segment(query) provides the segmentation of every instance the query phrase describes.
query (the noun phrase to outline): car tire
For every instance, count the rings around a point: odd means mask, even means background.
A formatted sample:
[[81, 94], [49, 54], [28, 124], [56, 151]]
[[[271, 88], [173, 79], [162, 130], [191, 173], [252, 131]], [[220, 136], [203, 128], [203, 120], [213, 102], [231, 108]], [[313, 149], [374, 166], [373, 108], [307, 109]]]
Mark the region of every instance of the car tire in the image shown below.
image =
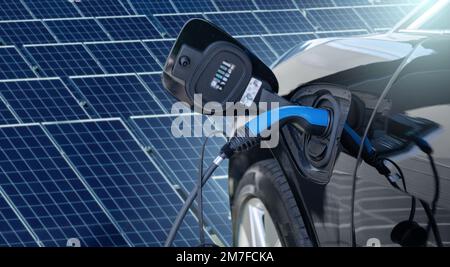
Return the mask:
[[[290, 187], [277, 161], [273, 159], [269, 159], [255, 163], [247, 170], [238, 184], [232, 203], [233, 233], [233, 243], [235, 246], [248, 245], [255, 242], [242, 242], [242, 234], [252, 226], [244, 225], [249, 220], [245, 220], [246, 213], [245, 209], [250, 209], [248, 203], [257, 203], [261, 202], [264, 210], [268, 213], [268, 217], [272, 220], [278, 236], [279, 241], [276, 245], [287, 246], [312, 246], [312, 243], [308, 236], [300, 211]], [[249, 234], [247, 232], [244, 238], [248, 239]], [[261, 220], [264, 222], [266, 214]], [[270, 242], [266, 242], [269, 246], [271, 246]], [[267, 227], [261, 227], [266, 229]]]

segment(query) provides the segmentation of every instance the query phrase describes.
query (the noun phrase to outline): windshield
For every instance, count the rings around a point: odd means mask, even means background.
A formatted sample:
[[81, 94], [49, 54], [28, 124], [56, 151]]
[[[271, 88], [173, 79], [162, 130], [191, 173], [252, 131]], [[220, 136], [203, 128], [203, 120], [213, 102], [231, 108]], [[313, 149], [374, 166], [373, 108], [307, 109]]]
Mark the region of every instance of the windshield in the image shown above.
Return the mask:
[[408, 17], [402, 24], [398, 29], [398, 31], [403, 32], [412, 32], [449, 33], [450, 29], [450, 0], [439, 0], [437, 1], [428, 1], [424, 3], [417, 9], [413, 12], [412, 16]]

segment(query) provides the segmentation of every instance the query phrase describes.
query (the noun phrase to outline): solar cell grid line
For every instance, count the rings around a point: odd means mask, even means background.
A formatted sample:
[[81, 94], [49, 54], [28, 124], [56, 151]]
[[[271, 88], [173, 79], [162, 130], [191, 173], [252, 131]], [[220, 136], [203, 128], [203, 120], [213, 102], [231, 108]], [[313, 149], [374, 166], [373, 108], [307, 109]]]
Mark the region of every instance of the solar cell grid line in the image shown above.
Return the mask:
[[[138, 141], [121, 120], [116, 118], [86, 121], [78, 121], [67, 123], [44, 124], [47, 130], [88, 184], [134, 246], [161, 246], [165, 239], [176, 215], [182, 204], [182, 200], [166, 178], [159, 171], [157, 166], [138, 143]], [[186, 218], [174, 244], [178, 246], [189, 246], [196, 245], [198, 241], [196, 223], [195, 219], [190, 212]]]
[[15, 124], [19, 122], [14, 114], [13, 114], [4, 101], [0, 93], [0, 125], [7, 124]]
[[14, 20], [29, 19], [33, 19], [33, 17], [23, 5], [21, 1], [13, 0], [3, 0], [1, 4], [0, 13], [0, 20]]
[[42, 243], [46, 246], [66, 246], [68, 238], [78, 238], [83, 246], [126, 246], [125, 240], [106, 215], [74, 171], [63, 157], [41, 126], [37, 124], [17, 126], [0, 128], [0, 137], [2, 148], [0, 152], [0, 165], [3, 175], [0, 184], [2, 191], [6, 194], [20, 214]]
[[32, 43], [36, 44], [43, 43], [53, 43], [57, 42], [57, 41], [41, 21], [37, 20], [22, 20], [20, 21], [0, 21], [0, 39], [6, 44], [28, 44]]
[[173, 6], [171, 1], [165, 0], [154, 0], [150, 1], [146, 0], [126, 0], [129, 4], [134, 10], [136, 14], [146, 15], [150, 16], [154, 14], [158, 14], [177, 13], [177, 11], [174, 6]]
[[340, 6], [363, 6], [372, 5], [372, 2], [368, 0], [339, 0], [334, 2], [337, 4], [335, 5]]
[[396, 6], [391, 6], [387, 7], [383, 6], [374, 6], [376, 7], [371, 7], [357, 8], [353, 9], [369, 24], [369, 26], [376, 30], [377, 29], [387, 29], [391, 28], [397, 24], [404, 16], [402, 10]]
[[277, 35], [265, 35], [261, 37], [281, 56], [286, 52], [293, 47], [302, 43], [303, 42], [316, 38], [317, 37], [313, 34], [281, 34]]
[[36, 241], [32, 235], [27, 229], [21, 220], [14, 211], [2, 194], [0, 194], [0, 247], [35, 247], [40, 245]]
[[161, 24], [164, 29], [165, 36], [166, 34], [168, 38], [176, 38], [181, 30], [185, 23], [191, 19], [197, 18], [204, 19], [206, 18], [200, 13], [195, 13], [197, 14], [182, 14], [160, 15], [154, 15], [154, 18]]
[[126, 8], [122, 4], [119, 0], [90, 0], [86, 1], [82, 0], [80, 1], [73, 1], [73, 3], [82, 13], [86, 17], [112, 16], [117, 16], [130, 15]]
[[0, 93], [23, 123], [32, 122], [39, 122], [63, 120], [89, 119], [89, 117], [65, 85], [60, 78], [38, 78], [34, 79], [0, 80]]
[[215, 4], [220, 11], [240, 11], [247, 10], [249, 11], [258, 9], [257, 7], [252, 0], [213, 0]]
[[312, 32], [313, 28], [312, 26], [303, 15], [300, 11], [255, 11], [254, 13], [269, 31], [271, 33], [291, 33], [308, 32]]
[[104, 73], [102, 69], [81, 43], [65, 43], [63, 44], [25, 45], [24, 48], [33, 59], [39, 67], [40, 71], [43, 71], [48, 77], [77, 75], [100, 74]]
[[275, 1], [271, 0], [253, 0], [254, 4], [255, 2], [257, 6], [260, 10], [264, 10], [283, 9], [295, 9], [297, 8], [293, 1], [294, 0], [279, 0]]
[[162, 83], [161, 77], [162, 73], [149, 73], [147, 74], [139, 74], [139, 76], [151, 91], [155, 97], [162, 105], [165, 108], [166, 112], [164, 113], [172, 113], [172, 105], [177, 101], [167, 90], [163, 88]]
[[[204, 137], [184, 137], [178, 138], [173, 135], [174, 130], [172, 128], [172, 123], [175, 118], [188, 118], [187, 123], [192, 127], [201, 127], [207, 118], [205, 116], [188, 114], [184, 113], [183, 115], [170, 115], [150, 116], [130, 117], [143, 137], [143, 143], [149, 144], [152, 149], [152, 157], [160, 164], [167, 177], [174, 179], [186, 192], [190, 192], [196, 184], [198, 179], [198, 170], [201, 147], [203, 143]], [[231, 244], [231, 228], [230, 213], [227, 188], [222, 188], [214, 179], [210, 179], [203, 189], [204, 204], [204, 213], [205, 217], [214, 231], [226, 245]], [[205, 167], [210, 164], [218, 154], [222, 145], [227, 141], [223, 138], [219, 137], [212, 137], [208, 142], [205, 151]], [[213, 175], [228, 175], [225, 161]]]
[[140, 41], [116, 41], [112, 42], [105, 42], [85, 43], [86, 46], [98, 61], [108, 73], [122, 73], [145, 72], [161, 71], [161, 67], [152, 55]]
[[33, 71], [30, 65], [25, 61], [24, 57], [20, 54], [18, 49], [14, 46], [4, 46], [0, 48], [0, 79], [10, 79], [23, 78], [36, 77], [36, 75]]
[[352, 8], [333, 8], [331, 9], [310, 9], [306, 10], [307, 17], [315, 26], [317, 31], [329, 31], [344, 30], [359, 29], [363, 29], [367, 28], [366, 24], [359, 17], [356, 13]]
[[109, 36], [102, 28], [97, 22], [94, 18], [72, 18], [68, 19], [64, 18], [62, 19], [43, 19], [44, 22], [49, 28], [57, 37], [60, 42], [68, 43], [75, 42], [84, 42], [93, 41], [112, 40]]
[[[62, 18], [66, 17], [69, 18], [80, 17], [81, 15], [71, 1], [51, 0], [38, 0], [40, 1], [32, 0], [21, 0], [28, 8], [32, 12], [35, 17], [39, 19], [50, 18]], [[14, 0], [18, 2], [20, 1]]]
[[260, 37], [256, 36], [254, 37], [241, 37], [237, 38], [239, 42], [240, 42], [259, 58], [268, 66], [276, 60], [278, 56], [274, 50], [266, 44], [264, 40]]
[[108, 33], [109, 33], [113, 40], [130, 40], [149, 39], [153, 39], [162, 38], [159, 32], [153, 25], [147, 17], [139, 15], [140, 16], [105, 17], [97, 18], [99, 22]]
[[173, 45], [175, 40], [173, 39], [167, 39], [163, 40], [144, 40], [143, 42], [145, 46], [149, 49], [156, 58], [160, 64], [161, 67], [163, 67], [165, 63], [171, 49]]
[[171, 0], [177, 9], [179, 13], [201, 12], [207, 12], [218, 11], [212, 0]]
[[89, 106], [95, 113], [94, 115], [105, 118], [116, 117], [122, 117], [126, 118], [133, 115], [162, 114], [164, 110], [140, 81], [135, 74], [119, 74], [115, 75], [70, 76], [71, 81], [87, 100]]
[[206, 18], [213, 22], [215, 24], [223, 29], [227, 32], [232, 35], [240, 35], [259, 34], [268, 33], [265, 28], [258, 20], [252, 12], [240, 12], [216, 13], [209, 13], [205, 14]]
[[[333, 2], [333, 0], [294, 0], [295, 4], [301, 9], [308, 8], [328, 7], [334, 7], [335, 5]], [[335, 1], [337, 2], [341, 1], [339, 0]]]

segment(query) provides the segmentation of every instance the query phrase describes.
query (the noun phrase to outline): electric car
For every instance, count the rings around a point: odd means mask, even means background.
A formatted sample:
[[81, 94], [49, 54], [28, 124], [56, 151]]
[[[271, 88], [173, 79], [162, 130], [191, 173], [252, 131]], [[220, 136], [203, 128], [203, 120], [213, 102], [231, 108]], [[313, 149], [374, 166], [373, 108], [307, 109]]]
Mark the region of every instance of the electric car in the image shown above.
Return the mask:
[[[305, 134], [289, 124], [282, 126], [279, 145], [270, 149], [257, 147], [234, 155], [229, 162], [229, 188], [235, 246], [449, 246], [450, 239], [450, 1], [429, 1], [413, 11], [389, 33], [369, 36], [312, 40], [294, 47], [279, 59], [271, 68], [279, 83], [278, 94], [295, 103], [304, 104], [304, 93], [324, 89], [331, 93], [343, 90], [351, 92], [351, 103], [346, 123], [350, 130], [341, 136], [338, 151], [335, 156], [327, 156], [329, 145], [326, 140]], [[318, 94], [308, 98], [309, 104], [324, 107], [334, 105], [325, 95]]]

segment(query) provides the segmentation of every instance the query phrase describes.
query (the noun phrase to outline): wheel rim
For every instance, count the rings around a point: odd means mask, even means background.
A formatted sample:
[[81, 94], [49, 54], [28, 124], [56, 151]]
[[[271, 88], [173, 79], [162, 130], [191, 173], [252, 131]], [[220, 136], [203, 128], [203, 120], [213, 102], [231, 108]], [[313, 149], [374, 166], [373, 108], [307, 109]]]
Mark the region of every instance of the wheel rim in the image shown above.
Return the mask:
[[235, 245], [242, 247], [281, 247], [281, 242], [274, 223], [268, 211], [262, 201], [257, 198], [251, 198], [244, 203], [241, 209], [238, 221], [237, 244]]

